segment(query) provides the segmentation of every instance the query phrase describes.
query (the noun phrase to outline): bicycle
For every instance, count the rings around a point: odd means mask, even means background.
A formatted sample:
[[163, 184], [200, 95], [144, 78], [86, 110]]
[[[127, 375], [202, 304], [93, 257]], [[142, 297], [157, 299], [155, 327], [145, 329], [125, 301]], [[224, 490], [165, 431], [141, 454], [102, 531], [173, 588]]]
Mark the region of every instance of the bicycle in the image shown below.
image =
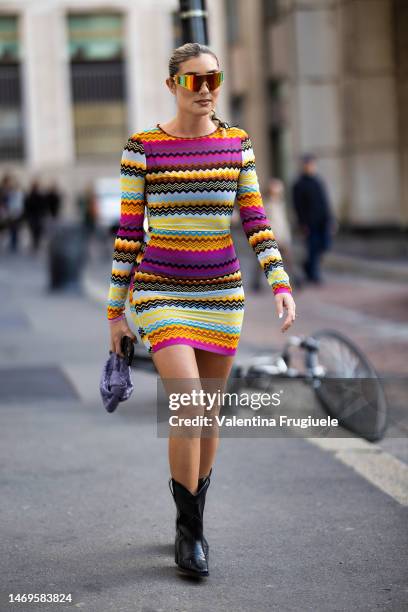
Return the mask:
[[[228, 393], [239, 393], [244, 388], [270, 391], [278, 378], [297, 379], [302, 380], [313, 389], [321, 406], [329, 416], [337, 419], [340, 425], [372, 442], [380, 440], [384, 437], [388, 424], [388, 408], [384, 390], [376, 370], [360, 349], [348, 338], [335, 330], [322, 329], [308, 336], [291, 336], [285, 344], [281, 352], [267, 353], [249, 358], [249, 364], [237, 363], [233, 365], [227, 387]], [[304, 351], [304, 371], [292, 367], [292, 346]]]
[[[348, 338], [336, 330], [322, 329], [308, 336], [290, 336], [281, 351], [253, 356], [247, 359], [248, 363], [234, 363], [226, 387], [226, 393], [238, 393], [243, 389], [270, 391], [278, 378], [302, 380], [313, 389], [320, 404], [329, 416], [338, 419], [340, 425], [372, 442], [382, 440], [388, 427], [388, 409], [385, 394], [378, 375], [374, 367], [360, 349]], [[156, 369], [150, 355], [140, 343], [136, 343], [131, 367], [151, 373], [156, 373]], [[293, 346], [304, 351], [304, 367], [303, 372], [291, 366]], [[365, 394], [357, 394], [366, 381]], [[351, 380], [359, 381], [352, 390]], [[368, 390], [371, 402], [366, 402]]]

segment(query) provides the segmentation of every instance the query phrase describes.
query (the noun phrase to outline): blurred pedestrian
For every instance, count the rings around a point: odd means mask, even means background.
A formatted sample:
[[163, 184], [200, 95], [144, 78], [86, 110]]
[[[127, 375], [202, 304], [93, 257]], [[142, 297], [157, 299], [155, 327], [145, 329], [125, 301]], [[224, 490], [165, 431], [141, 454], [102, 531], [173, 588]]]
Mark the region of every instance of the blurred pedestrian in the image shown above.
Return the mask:
[[94, 234], [97, 222], [97, 216], [96, 197], [94, 188], [92, 184], [88, 184], [85, 189], [85, 191], [80, 194], [78, 198], [78, 206], [83, 225], [88, 235], [92, 235]]
[[45, 199], [45, 206], [48, 213], [54, 221], [57, 220], [60, 215], [61, 209], [62, 196], [55, 181], [52, 181], [49, 186], [44, 195]]
[[31, 184], [31, 186], [25, 198], [24, 206], [25, 212], [25, 218], [27, 222], [31, 237], [32, 245], [32, 249], [35, 253], [39, 250], [44, 232], [47, 215], [47, 201], [45, 195], [41, 189], [40, 184], [38, 179], [34, 179]]
[[[267, 195], [263, 198], [264, 208], [283, 259], [285, 262], [285, 267], [292, 281], [293, 286], [299, 286], [300, 282], [296, 277], [293, 264], [292, 245], [292, 234], [286, 210], [286, 206], [284, 196], [284, 185], [283, 181], [277, 178], [271, 178], [268, 185], [269, 189]], [[262, 274], [258, 262], [255, 262], [252, 278], [252, 289], [257, 292], [261, 287]]]
[[0, 237], [7, 231], [8, 225], [8, 187], [10, 179], [10, 174], [5, 174], [0, 182]]
[[9, 247], [10, 251], [14, 252], [18, 251], [19, 243], [19, 232], [24, 213], [24, 194], [15, 177], [10, 174], [6, 174], [2, 180], [0, 189], [1, 215], [4, 227], [8, 229], [9, 235]]
[[320, 261], [322, 254], [330, 249], [332, 240], [332, 235], [336, 229], [337, 223], [332, 212], [327, 190], [321, 177], [317, 173], [316, 156], [308, 152], [301, 157], [301, 168], [300, 173], [293, 186], [293, 202], [299, 225], [305, 240], [307, 255], [303, 264], [303, 268], [306, 278], [310, 282], [317, 284], [323, 284], [320, 268]]
[[12, 252], [17, 252], [19, 248], [19, 236], [20, 230], [24, 216], [24, 193], [17, 180], [13, 176], [11, 182], [8, 200], [9, 230], [9, 234], [10, 240], [9, 247]]
[[7, 226], [6, 220], [8, 215], [7, 210], [7, 185], [10, 179], [10, 175], [5, 174], [0, 182], [0, 219], [1, 227], [3, 228]]

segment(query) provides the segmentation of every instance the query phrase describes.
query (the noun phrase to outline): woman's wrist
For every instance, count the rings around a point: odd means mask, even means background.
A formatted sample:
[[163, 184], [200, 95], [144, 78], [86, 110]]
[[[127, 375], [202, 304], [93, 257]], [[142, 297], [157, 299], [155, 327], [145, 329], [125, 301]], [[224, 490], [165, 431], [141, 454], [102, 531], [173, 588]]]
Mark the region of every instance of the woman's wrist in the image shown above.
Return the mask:
[[274, 290], [274, 295], [276, 295], [282, 293], [288, 293], [292, 294], [292, 289], [289, 287], [279, 287], [278, 289]]
[[126, 316], [123, 312], [123, 314], [113, 319], [108, 319], [109, 324], [112, 324], [122, 320], [126, 319]]

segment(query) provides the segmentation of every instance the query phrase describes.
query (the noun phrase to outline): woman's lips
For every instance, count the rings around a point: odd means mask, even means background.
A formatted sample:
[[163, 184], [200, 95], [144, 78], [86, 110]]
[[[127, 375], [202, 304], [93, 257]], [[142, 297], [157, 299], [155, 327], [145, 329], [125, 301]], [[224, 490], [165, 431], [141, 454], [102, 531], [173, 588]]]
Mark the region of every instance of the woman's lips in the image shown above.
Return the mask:
[[210, 100], [206, 101], [197, 101], [197, 103], [204, 106], [205, 105], [210, 104]]

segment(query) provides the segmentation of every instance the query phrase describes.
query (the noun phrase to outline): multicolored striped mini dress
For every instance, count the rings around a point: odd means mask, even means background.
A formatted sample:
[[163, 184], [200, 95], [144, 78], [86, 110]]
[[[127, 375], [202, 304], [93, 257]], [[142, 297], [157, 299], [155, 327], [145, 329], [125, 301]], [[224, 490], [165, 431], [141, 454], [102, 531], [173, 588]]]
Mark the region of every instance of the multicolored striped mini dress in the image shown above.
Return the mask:
[[[243, 229], [274, 294], [292, 291], [273, 232], [263, 206], [256, 172], [254, 151], [248, 134], [242, 128], [221, 126], [208, 135], [190, 138], [169, 135], [158, 126], [133, 134], [124, 147], [121, 163], [121, 210], [119, 227], [114, 244], [112, 272], [108, 298], [107, 316], [110, 322], [125, 317], [125, 304], [128, 296], [132, 319], [147, 350], [151, 353], [171, 345], [182, 344], [225, 355], [235, 355], [238, 346], [243, 322], [245, 297], [240, 269], [231, 234], [231, 220], [234, 206], [238, 207]], [[145, 214], [148, 221], [148, 232], [144, 228]]]

